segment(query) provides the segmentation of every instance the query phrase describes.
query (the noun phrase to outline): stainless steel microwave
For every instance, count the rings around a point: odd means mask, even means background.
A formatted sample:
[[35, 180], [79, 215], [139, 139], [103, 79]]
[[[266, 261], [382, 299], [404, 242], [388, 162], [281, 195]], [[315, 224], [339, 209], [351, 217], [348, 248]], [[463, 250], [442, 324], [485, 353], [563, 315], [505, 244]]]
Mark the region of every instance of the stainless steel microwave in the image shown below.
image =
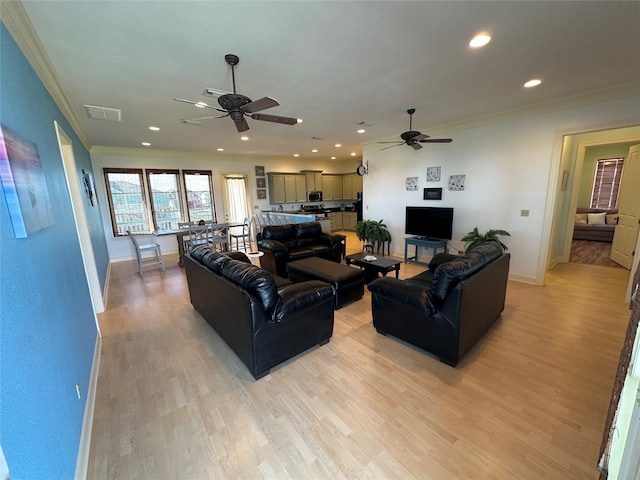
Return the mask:
[[310, 202], [322, 202], [323, 197], [322, 196], [322, 191], [312, 191], [307, 193], [307, 201]]

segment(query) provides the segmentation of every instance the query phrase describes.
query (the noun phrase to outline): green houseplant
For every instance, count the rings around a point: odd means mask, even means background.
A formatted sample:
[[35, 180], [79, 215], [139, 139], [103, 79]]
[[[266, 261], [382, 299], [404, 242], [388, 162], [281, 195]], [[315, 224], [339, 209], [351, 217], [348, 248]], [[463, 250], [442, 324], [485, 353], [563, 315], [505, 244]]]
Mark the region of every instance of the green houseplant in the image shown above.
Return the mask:
[[384, 224], [382, 219], [378, 221], [372, 220], [358, 221], [355, 227], [355, 232], [358, 239], [364, 242], [365, 249], [367, 245], [371, 245], [371, 248], [377, 250], [387, 242], [391, 242], [391, 236], [387, 228], [386, 224]]
[[489, 241], [495, 241], [499, 243], [505, 251], [509, 248], [498, 238], [501, 236], [510, 236], [509, 232], [499, 229], [492, 229], [483, 234], [479, 232], [477, 226], [460, 240], [466, 242], [465, 249], [465, 253], [467, 253], [473, 248]]

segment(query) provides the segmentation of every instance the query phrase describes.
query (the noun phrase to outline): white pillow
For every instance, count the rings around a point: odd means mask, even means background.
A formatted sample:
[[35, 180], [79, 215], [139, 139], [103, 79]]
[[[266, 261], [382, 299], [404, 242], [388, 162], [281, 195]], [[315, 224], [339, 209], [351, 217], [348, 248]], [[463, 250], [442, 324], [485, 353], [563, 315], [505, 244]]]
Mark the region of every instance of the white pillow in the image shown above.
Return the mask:
[[618, 215], [616, 214], [609, 214], [605, 216], [607, 226], [608, 225], [616, 225], [618, 222]]
[[587, 214], [576, 214], [575, 217], [575, 224], [587, 224]]
[[588, 213], [588, 224], [605, 224], [605, 218], [606, 214], [607, 213], [604, 212], [600, 213]]

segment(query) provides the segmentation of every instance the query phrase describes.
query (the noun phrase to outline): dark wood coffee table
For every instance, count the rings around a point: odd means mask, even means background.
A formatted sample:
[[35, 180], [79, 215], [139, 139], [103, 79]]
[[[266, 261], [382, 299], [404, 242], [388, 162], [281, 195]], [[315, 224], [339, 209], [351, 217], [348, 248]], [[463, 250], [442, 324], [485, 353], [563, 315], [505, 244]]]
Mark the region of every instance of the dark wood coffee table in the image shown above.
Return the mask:
[[395, 277], [398, 278], [401, 261], [396, 260], [386, 257], [376, 256], [378, 260], [370, 261], [365, 261], [363, 257], [370, 254], [366, 253], [357, 253], [345, 257], [345, 261], [347, 265], [353, 264], [363, 269], [365, 273], [365, 283], [368, 283], [378, 278], [378, 273], [382, 273], [385, 277], [387, 273], [395, 270]]

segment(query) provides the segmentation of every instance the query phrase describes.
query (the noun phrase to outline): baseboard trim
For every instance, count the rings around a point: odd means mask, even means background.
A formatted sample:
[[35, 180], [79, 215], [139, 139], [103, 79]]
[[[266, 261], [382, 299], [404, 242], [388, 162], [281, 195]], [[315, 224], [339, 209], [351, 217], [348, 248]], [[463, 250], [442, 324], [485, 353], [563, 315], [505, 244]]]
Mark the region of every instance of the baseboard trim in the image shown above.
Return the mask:
[[89, 459], [92, 429], [97, 389], [97, 384], [101, 351], [101, 336], [98, 331], [96, 338], [90, 380], [89, 389], [88, 389], [79, 448], [76, 463], [75, 480], [86, 480], [88, 472]]
[[540, 285], [537, 281], [536, 277], [531, 276], [527, 275], [515, 274], [510, 273], [508, 277], [509, 280], [535, 285]]
[[103, 293], [103, 303], [105, 310], [107, 309], [110, 280], [111, 271], [112, 263], [110, 260], [107, 266], [107, 269], [105, 281], [105, 285]]

